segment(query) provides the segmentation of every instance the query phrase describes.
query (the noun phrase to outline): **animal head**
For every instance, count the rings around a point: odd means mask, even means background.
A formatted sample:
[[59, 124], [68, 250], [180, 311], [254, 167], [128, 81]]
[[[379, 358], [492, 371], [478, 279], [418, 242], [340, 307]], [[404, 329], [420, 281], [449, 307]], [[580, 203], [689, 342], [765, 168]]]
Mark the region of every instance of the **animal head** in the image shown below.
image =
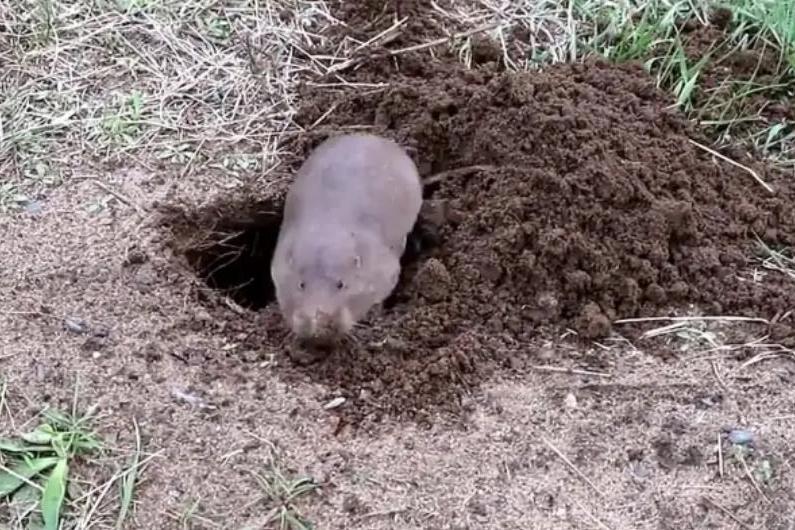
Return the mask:
[[271, 268], [271, 273], [280, 309], [292, 332], [300, 339], [324, 342], [349, 334], [355, 325], [375, 305], [383, 301], [395, 287], [400, 271], [399, 258], [376, 239], [365, 234], [344, 233], [340, 234], [304, 234], [303, 238], [285, 237], [278, 242]]

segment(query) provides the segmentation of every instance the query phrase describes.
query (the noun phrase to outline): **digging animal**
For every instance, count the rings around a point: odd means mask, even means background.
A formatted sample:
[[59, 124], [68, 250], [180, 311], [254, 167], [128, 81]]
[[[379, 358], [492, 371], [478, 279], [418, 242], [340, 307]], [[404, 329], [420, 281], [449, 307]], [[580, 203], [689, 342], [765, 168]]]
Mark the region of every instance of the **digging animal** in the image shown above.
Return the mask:
[[275, 287], [277, 300], [284, 319], [299, 339], [322, 343], [347, 335], [372, 308], [386, 299], [396, 286], [400, 272], [400, 259], [422, 205], [422, 186], [415, 163], [398, 144], [388, 139], [366, 134], [350, 134], [330, 138], [317, 147], [300, 168], [287, 194], [283, 219], [271, 266], [271, 274]]

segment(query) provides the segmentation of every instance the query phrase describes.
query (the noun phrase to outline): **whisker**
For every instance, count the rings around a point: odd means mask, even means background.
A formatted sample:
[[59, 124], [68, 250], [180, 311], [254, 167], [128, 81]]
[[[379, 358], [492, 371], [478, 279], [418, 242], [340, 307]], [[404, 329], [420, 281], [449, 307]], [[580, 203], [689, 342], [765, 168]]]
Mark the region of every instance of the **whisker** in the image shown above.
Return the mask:
[[360, 344], [360, 341], [358, 337], [349, 333], [346, 333], [342, 338], [343, 343], [348, 346], [357, 346], [357, 348]]

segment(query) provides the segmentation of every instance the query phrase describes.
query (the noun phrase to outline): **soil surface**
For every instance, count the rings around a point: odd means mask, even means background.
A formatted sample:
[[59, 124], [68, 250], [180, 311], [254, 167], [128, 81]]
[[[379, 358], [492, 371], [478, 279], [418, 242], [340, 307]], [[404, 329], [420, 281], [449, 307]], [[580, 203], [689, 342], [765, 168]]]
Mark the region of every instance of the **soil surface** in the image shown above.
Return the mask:
[[[433, 410], [459, 411], [462, 395], [499, 369], [521, 369], [538, 361], [539, 341], [574, 329], [579, 340], [599, 340], [610, 336], [616, 319], [672, 315], [685, 311], [775, 319], [795, 308], [795, 286], [788, 276], [772, 273], [761, 281], [750, 272], [759, 266], [755, 237], [772, 249], [795, 246], [795, 190], [790, 177], [756, 162], [743, 161], [776, 191], [771, 194], [747, 172], [700, 149], [710, 142], [689, 124], [638, 64], [617, 66], [596, 60], [520, 74], [504, 72], [489, 53], [480, 54], [485, 62], [469, 70], [442, 48], [430, 62], [420, 50], [389, 57], [375, 49], [346, 78], [352, 83], [388, 83], [387, 88], [331, 91], [309, 87], [303, 90], [297, 123], [312, 132], [286, 145], [296, 154], [292, 169], [326, 136], [348, 130], [366, 130], [396, 139], [412, 153], [426, 182], [427, 209], [422, 221], [422, 254], [406, 260], [403, 281], [384, 311], [375, 313], [356, 334], [356, 342], [299, 373], [325, 385], [330, 397], [345, 396], [350, 404], [339, 411], [347, 422], [378, 418], [385, 414], [426, 419]], [[238, 241], [247, 257], [234, 262], [238, 284], [254, 279], [259, 293], [267, 292], [268, 246], [277, 229], [280, 186], [270, 190], [270, 206], [228, 199], [178, 223], [179, 231], [207, 243], [206, 227], [209, 222], [227, 247], [212, 245], [197, 254], [195, 243], [185, 244], [198, 270], [218, 270], [218, 255], [228, 255], [229, 232], [249, 226], [248, 239], [260, 241], [257, 251]], [[258, 328], [248, 318], [224, 318], [224, 328], [246, 336], [248, 346], [282, 347], [289, 342], [276, 307], [244, 289], [240, 303], [263, 308]], [[418, 5], [406, 1], [401, 7], [414, 13], [407, 35], [423, 34], [432, 15], [418, 16]], [[792, 344], [791, 321], [770, 326], [776, 339]], [[379, 3], [368, 32], [375, 34], [390, 22]], [[367, 11], [356, 9], [351, 18], [360, 28]], [[396, 39], [389, 47], [401, 48], [413, 42]], [[267, 221], [257, 220], [265, 210], [276, 211]], [[599, 369], [599, 357], [584, 362]], [[631, 336], [632, 330], [623, 324], [620, 331]], [[297, 369], [286, 361], [285, 371]]]
[[[149, 458], [138, 474], [134, 505], [125, 529], [276, 529], [264, 518], [282, 506], [265, 498], [260, 480], [272, 462], [288, 478], [311, 477], [320, 489], [294, 499], [296, 510], [317, 529], [384, 530], [424, 528], [495, 530], [499, 528], [653, 530], [672, 528], [795, 528], [795, 365], [792, 361], [792, 314], [783, 313], [775, 323], [694, 322], [653, 340], [637, 332], [671, 324], [666, 320], [631, 326], [613, 320], [641, 315], [738, 314], [770, 319], [793, 308], [793, 282], [759, 262], [754, 238], [779, 246], [793, 245], [792, 184], [782, 175], [742, 153], [742, 161], [777, 191], [768, 195], [749, 173], [703, 151], [689, 140], [709, 145], [636, 65], [614, 66], [597, 61], [517, 75], [502, 72], [501, 51], [478, 37], [472, 72], [458, 65], [457, 50], [444, 46], [385, 55], [439, 37], [437, 15], [421, 1], [339, 3], [335, 13], [349, 24], [329, 30], [332, 46], [349, 37], [363, 42], [392, 25], [395, 5], [408, 20], [398, 37], [368, 48], [330, 87], [305, 86], [297, 119], [308, 131], [284, 138], [285, 166], [246, 185], [198, 162], [190, 174], [145, 160], [68, 180], [37, 198], [40, 208], [0, 218], [0, 437], [27, 432], [44, 406], [98, 411], [93, 423], [109, 451], [70, 463], [70, 511], [87, 516], [74, 526], [115, 527], [119, 502], [114, 478], [139, 454]], [[328, 135], [348, 130], [369, 130], [395, 138], [409, 149], [427, 181], [426, 203], [396, 295], [358, 329], [350, 347], [306, 367], [291, 361], [292, 344], [274, 302], [267, 271], [286, 187], [305, 155]], [[0, 528], [10, 520], [9, 504], [0, 500]]]

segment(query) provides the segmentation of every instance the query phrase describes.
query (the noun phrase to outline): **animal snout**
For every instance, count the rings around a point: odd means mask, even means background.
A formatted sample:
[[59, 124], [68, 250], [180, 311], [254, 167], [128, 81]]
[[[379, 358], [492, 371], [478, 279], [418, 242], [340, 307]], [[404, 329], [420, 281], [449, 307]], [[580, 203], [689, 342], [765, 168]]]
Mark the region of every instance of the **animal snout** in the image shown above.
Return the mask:
[[309, 338], [340, 335], [348, 333], [353, 325], [350, 311], [344, 308], [337, 310], [331, 311], [319, 308], [312, 311], [298, 312], [294, 315], [293, 322], [293, 328], [295, 333], [301, 337]]

